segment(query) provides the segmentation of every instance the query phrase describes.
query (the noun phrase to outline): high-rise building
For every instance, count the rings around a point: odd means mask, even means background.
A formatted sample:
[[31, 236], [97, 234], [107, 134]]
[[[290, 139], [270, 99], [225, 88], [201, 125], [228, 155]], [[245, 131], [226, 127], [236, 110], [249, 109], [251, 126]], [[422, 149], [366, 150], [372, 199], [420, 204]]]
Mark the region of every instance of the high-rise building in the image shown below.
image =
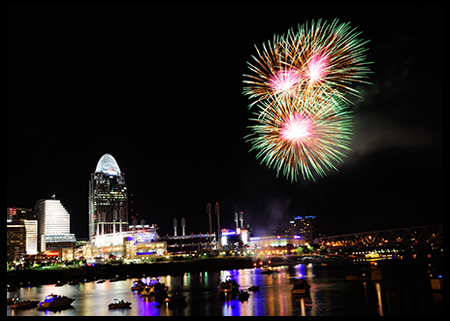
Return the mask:
[[55, 200], [38, 200], [35, 207], [39, 225], [40, 248], [42, 252], [46, 251], [49, 247], [69, 247], [75, 244], [76, 240], [74, 234], [70, 234], [70, 215], [59, 200]]
[[294, 218], [294, 220], [290, 222], [290, 225], [291, 235], [298, 235], [302, 236], [305, 240], [311, 244], [313, 241], [315, 237], [315, 231], [314, 220], [317, 218], [314, 216], [307, 216], [303, 217], [299, 216]]
[[25, 223], [26, 235], [26, 251], [27, 255], [33, 255], [38, 254], [38, 221], [36, 220], [23, 220], [24, 225]]
[[111, 154], [105, 154], [99, 161], [95, 173], [91, 175], [91, 179], [89, 185], [89, 234], [91, 242], [96, 235], [104, 235], [124, 232], [128, 230], [128, 209], [127, 186], [125, 180], [124, 174], [122, 174], [117, 162]]
[[12, 221], [20, 221], [24, 224], [26, 232], [26, 254], [30, 255], [34, 255], [38, 253], [38, 224], [36, 212], [32, 209], [27, 208], [7, 207], [7, 222]]
[[7, 207], [7, 220], [37, 220], [36, 212], [32, 209], [27, 208]]
[[26, 230], [24, 222], [18, 220], [14, 221], [10, 220], [7, 220], [7, 262], [20, 261], [24, 256], [26, 252]]

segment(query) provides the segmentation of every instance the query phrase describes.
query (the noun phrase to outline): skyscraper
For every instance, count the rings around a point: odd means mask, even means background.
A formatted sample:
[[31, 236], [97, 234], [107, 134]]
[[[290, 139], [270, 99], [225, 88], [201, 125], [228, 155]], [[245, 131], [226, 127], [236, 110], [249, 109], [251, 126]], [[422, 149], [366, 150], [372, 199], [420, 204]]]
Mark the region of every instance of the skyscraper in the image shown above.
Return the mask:
[[70, 233], [70, 215], [59, 200], [38, 200], [35, 207], [39, 225], [39, 233], [41, 245], [41, 252], [45, 251], [50, 247], [71, 247], [70, 243], [76, 243], [75, 235]]
[[126, 231], [128, 230], [128, 208], [127, 187], [124, 175], [122, 174], [117, 162], [111, 154], [105, 154], [99, 161], [95, 173], [91, 175], [91, 180], [89, 184], [89, 235], [92, 242], [94, 236]]

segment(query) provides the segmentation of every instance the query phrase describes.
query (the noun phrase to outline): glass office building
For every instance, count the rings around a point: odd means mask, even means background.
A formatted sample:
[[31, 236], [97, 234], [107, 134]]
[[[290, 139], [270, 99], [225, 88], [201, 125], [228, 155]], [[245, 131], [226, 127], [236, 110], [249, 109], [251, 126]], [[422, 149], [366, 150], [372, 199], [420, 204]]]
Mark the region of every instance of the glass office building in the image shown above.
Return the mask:
[[89, 185], [89, 234], [91, 242], [96, 236], [126, 232], [128, 229], [128, 209], [127, 188], [124, 175], [122, 174], [117, 162], [112, 155], [106, 154], [99, 160], [95, 173], [91, 174], [91, 179]]

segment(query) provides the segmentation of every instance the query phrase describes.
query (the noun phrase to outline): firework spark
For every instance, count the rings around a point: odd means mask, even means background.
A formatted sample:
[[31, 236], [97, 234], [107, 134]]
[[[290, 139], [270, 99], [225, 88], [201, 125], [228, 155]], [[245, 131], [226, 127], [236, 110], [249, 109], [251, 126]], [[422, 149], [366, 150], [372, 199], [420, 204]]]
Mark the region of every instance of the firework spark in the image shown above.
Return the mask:
[[316, 173], [323, 178], [330, 169], [336, 169], [334, 164], [342, 162], [345, 155], [344, 151], [350, 150], [351, 122], [351, 113], [335, 106], [339, 101], [334, 98], [326, 97], [319, 105], [310, 99], [296, 98], [279, 99], [261, 103], [259, 107], [263, 112], [253, 113], [259, 117], [252, 119], [258, 123], [250, 127], [253, 133], [246, 137], [248, 142], [253, 143], [252, 150], [258, 150], [257, 159], [262, 158], [262, 162], [277, 171], [278, 176], [280, 172], [292, 181], [297, 181], [299, 174], [305, 179], [315, 180]]

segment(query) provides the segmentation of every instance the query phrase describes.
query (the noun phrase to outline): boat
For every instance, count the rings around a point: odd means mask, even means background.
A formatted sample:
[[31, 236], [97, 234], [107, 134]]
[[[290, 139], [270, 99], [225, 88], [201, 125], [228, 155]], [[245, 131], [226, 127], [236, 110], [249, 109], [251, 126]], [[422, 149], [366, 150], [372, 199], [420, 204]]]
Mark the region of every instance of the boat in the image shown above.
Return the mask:
[[177, 293], [171, 297], [166, 297], [164, 301], [167, 303], [184, 303], [186, 298], [186, 296], [182, 295]]
[[145, 297], [148, 296], [167, 296], [168, 287], [164, 284], [158, 281], [149, 285], [145, 286], [141, 293], [141, 296]]
[[75, 286], [81, 283], [80, 282], [79, 280], [71, 280], [73, 281], [69, 281], [68, 285], [71, 286]]
[[239, 301], [243, 302], [248, 300], [250, 296], [249, 292], [248, 292], [244, 290], [243, 290], [239, 292], [238, 291], [237, 296]]
[[309, 294], [311, 286], [307, 283], [305, 279], [297, 279], [294, 284], [294, 286], [291, 292], [294, 295], [305, 295]]
[[38, 305], [39, 301], [35, 301], [28, 300], [24, 301], [18, 301], [14, 302], [11, 306], [12, 309], [29, 309], [34, 308]]
[[252, 286], [248, 288], [248, 291], [253, 292], [260, 292], [260, 286]]
[[125, 281], [128, 279], [125, 277], [119, 277], [119, 275], [118, 275], [114, 278], [110, 279], [110, 281], [108, 282], [112, 283], [121, 281]]
[[47, 296], [43, 302], [39, 303], [39, 309], [43, 310], [50, 309], [56, 309], [69, 307], [75, 300], [76, 299], [72, 299], [65, 296], [63, 296], [51, 294], [52, 295]]
[[239, 292], [239, 289], [240, 285], [233, 279], [226, 278], [225, 282], [222, 282], [221, 281], [219, 290], [221, 294], [231, 293], [235, 293]]
[[132, 304], [133, 303], [127, 302], [123, 301], [125, 300], [120, 300], [116, 299], [115, 298], [114, 303], [109, 304], [108, 307], [110, 309], [130, 309]]
[[131, 289], [131, 291], [138, 291], [136, 292], [141, 293], [143, 291], [146, 286], [146, 284], [140, 280], [136, 280], [133, 285]]
[[106, 282], [104, 279], [101, 279], [97, 281], [97, 284], [102, 284]]
[[20, 300], [17, 298], [7, 298], [7, 306], [9, 306], [13, 304], [14, 302]]

